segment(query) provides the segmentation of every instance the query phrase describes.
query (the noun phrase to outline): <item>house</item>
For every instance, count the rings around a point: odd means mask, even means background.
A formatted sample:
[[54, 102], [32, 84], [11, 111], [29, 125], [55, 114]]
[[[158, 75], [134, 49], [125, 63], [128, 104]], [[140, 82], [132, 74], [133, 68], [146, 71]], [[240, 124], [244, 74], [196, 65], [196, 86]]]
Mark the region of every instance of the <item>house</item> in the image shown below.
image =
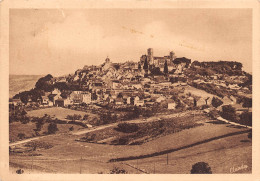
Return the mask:
[[198, 107], [206, 104], [205, 101], [205, 99], [203, 98], [194, 98], [194, 106], [198, 106]]
[[144, 106], [144, 100], [139, 100], [135, 101], [134, 105], [137, 106]]
[[16, 99], [9, 99], [9, 105], [20, 106], [24, 105], [23, 104], [21, 100], [20, 99], [20, 98]]
[[160, 103], [162, 101], [166, 99], [164, 96], [161, 96], [157, 98], [156, 101], [156, 102]]
[[61, 93], [59, 89], [55, 88], [51, 93], [51, 94], [55, 94], [60, 95]]
[[133, 97], [128, 97], [126, 102], [127, 104], [131, 104], [132, 100], [131, 102], [132, 98]]
[[221, 100], [223, 101], [223, 105], [228, 105], [232, 104], [232, 101], [226, 96]]
[[91, 102], [91, 93], [84, 92], [80, 95], [82, 95], [82, 102], [88, 104], [92, 103]]
[[208, 98], [204, 98], [206, 106], [207, 105], [211, 105], [213, 97], [206, 97]]
[[140, 99], [137, 95], [134, 99], [134, 105], [136, 105], [137, 101], [141, 100]]
[[154, 102], [152, 101], [146, 101], [145, 104], [147, 107], [150, 107], [154, 105]]
[[59, 107], [64, 107], [64, 99], [62, 98], [57, 98], [59, 99], [55, 100], [55, 105]]
[[170, 99], [171, 100], [167, 100], [167, 104], [168, 104], [167, 108], [170, 109], [175, 109], [176, 107], [176, 102], [174, 100]]
[[230, 100], [233, 102], [230, 104], [236, 104], [237, 100], [232, 94], [230, 97]]
[[132, 84], [133, 88], [138, 89], [142, 89], [142, 84]]
[[63, 97], [59, 96], [61, 95], [55, 94], [50, 94], [48, 97], [50, 101], [54, 102], [54, 104], [56, 100]]
[[65, 98], [63, 100], [65, 108], [66, 107], [70, 105], [73, 105], [73, 100], [70, 99], [70, 97]]
[[48, 96], [41, 96], [42, 100], [42, 102], [41, 102], [43, 106], [48, 106], [49, 104], [49, 100]]
[[115, 104], [118, 105], [123, 105], [124, 103], [123, 99], [121, 98], [116, 98], [115, 100]]

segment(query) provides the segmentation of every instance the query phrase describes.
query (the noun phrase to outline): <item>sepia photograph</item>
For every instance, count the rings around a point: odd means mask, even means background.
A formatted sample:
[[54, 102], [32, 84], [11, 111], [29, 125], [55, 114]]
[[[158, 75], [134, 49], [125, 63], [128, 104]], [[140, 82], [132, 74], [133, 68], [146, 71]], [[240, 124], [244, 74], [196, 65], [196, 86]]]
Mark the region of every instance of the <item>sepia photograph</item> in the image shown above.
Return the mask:
[[197, 174], [253, 174], [253, 127], [252, 120], [253, 78], [253, 8], [84, 8], [54, 8], [9, 8], [9, 33], [8, 42], [9, 49], [8, 116], [8, 121], [9, 175], [41, 174]]

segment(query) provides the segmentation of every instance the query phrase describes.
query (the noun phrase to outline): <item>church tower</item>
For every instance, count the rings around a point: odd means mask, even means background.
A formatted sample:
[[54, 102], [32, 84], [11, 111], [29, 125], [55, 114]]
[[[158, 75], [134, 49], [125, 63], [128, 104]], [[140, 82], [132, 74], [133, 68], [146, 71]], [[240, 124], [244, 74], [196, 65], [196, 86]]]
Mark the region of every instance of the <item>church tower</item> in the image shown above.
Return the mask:
[[176, 57], [174, 52], [172, 50], [170, 53], [170, 60], [173, 61]]
[[148, 56], [147, 54], [148, 60], [148, 64], [154, 64], [153, 50], [154, 49], [150, 48], [147, 50]]

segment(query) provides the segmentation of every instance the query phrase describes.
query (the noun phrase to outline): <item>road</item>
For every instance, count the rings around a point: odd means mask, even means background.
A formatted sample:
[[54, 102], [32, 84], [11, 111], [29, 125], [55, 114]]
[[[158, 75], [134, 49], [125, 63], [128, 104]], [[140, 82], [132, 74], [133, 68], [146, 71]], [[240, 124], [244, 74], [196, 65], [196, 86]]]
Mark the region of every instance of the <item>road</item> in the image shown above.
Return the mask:
[[166, 119], [178, 117], [182, 116], [191, 115], [199, 114], [202, 112], [197, 110], [196, 110], [194, 111], [187, 111], [179, 113], [172, 114], [166, 115], [156, 115], [152, 117], [146, 119], [144, 118], [140, 118], [132, 120], [126, 121], [122, 121], [115, 123], [113, 123], [92, 128], [93, 129], [87, 129], [80, 131], [74, 132], [71, 134], [76, 135], [81, 135], [83, 134], [92, 132], [97, 130], [101, 130], [106, 128], [113, 127], [117, 126], [117, 124], [122, 123], [134, 123], [138, 124], [142, 123], [149, 122], [157, 121], [161, 119]]

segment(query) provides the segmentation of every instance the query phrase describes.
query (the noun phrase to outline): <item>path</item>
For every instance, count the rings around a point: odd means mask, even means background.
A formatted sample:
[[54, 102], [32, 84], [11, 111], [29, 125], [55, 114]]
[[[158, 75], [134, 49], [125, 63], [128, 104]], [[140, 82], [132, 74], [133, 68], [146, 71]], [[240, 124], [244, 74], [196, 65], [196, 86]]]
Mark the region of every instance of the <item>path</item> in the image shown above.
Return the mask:
[[252, 127], [250, 126], [244, 125], [230, 121], [227, 120], [221, 117], [218, 117], [217, 120], [225, 122], [236, 126], [239, 126], [252, 129]]
[[41, 136], [27, 139], [19, 141], [13, 143], [9, 143], [9, 146], [13, 146], [25, 143], [35, 140], [49, 136], [50, 136], [52, 135], [48, 135], [46, 136]]
[[173, 118], [183, 116], [190, 115], [194, 115], [199, 114], [202, 112], [198, 110], [194, 110], [196, 111], [187, 111], [173, 114], [165, 115], [156, 115], [152, 117], [148, 118], [140, 118], [132, 120], [126, 121], [122, 121], [105, 125], [103, 125], [89, 129], [84, 130], [71, 133], [74, 135], [80, 135], [92, 132], [97, 130], [101, 130], [106, 128], [113, 127], [117, 126], [117, 124], [122, 123], [136, 123], [136, 124], [149, 122], [158, 121], [158, 120], [168, 118], [166, 119]]

